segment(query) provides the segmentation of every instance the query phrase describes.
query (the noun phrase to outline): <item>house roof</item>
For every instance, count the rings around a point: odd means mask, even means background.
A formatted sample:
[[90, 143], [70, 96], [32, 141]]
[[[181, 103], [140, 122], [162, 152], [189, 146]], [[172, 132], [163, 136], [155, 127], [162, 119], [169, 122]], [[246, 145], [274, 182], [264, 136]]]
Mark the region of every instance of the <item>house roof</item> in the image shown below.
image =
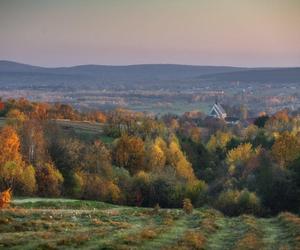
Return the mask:
[[212, 108], [210, 112], [211, 116], [213, 114], [213, 110], [219, 117], [223, 117], [226, 116], [226, 112], [225, 111], [221, 105], [217, 103], [215, 103]]
[[226, 117], [225, 120], [227, 122], [238, 122], [239, 120], [239, 118], [235, 117]]
[[222, 114], [226, 114], [225, 110], [223, 108], [220, 104], [216, 103], [215, 106]]

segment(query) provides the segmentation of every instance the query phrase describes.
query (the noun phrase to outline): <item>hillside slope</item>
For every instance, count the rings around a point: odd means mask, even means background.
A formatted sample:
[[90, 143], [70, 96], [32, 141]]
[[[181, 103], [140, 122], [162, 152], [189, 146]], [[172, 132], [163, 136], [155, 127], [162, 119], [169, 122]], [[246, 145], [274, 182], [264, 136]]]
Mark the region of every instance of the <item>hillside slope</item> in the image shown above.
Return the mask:
[[231, 81], [252, 82], [275, 83], [300, 83], [300, 68], [271, 68], [269, 69], [252, 69], [244, 70], [233, 72], [220, 73], [202, 76], [198, 78], [213, 79], [219, 81]]
[[62, 67], [50, 68], [34, 66], [8, 61], [0, 61], [0, 86], [6, 87], [29, 88], [45, 87], [82, 88], [83, 86], [98, 87], [108, 87], [128, 85], [143, 87], [160, 86], [158, 87], [171, 86], [181, 84], [196, 84], [200, 81], [209, 81], [230, 82], [234, 81], [249, 82], [276, 83], [299, 83], [300, 79], [300, 68], [250, 68], [217, 66], [200, 66], [167, 64], [154, 64], [134, 65], [120, 66], [98, 65], [83, 65], [68, 67]]
[[234, 218], [225, 217], [215, 210], [209, 209], [197, 209], [190, 215], [185, 214], [182, 210], [174, 209], [152, 209], [116, 206], [100, 202], [59, 199], [42, 199], [36, 198], [30, 199], [14, 200], [14, 209], [5, 209], [0, 212], [0, 247], [7, 249], [71, 249], [75, 248], [86, 249], [299, 249], [300, 225], [300, 218], [289, 213], [282, 214], [275, 218], [261, 219], [246, 215]]

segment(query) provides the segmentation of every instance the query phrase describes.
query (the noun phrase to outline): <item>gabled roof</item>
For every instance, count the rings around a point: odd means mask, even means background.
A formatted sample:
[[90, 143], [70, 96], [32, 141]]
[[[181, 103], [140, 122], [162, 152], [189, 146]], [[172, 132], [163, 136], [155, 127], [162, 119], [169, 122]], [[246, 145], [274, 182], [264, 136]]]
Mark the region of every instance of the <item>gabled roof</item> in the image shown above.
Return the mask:
[[215, 116], [217, 116], [219, 118], [225, 118], [227, 115], [225, 111], [221, 105], [217, 103], [215, 103], [212, 108], [210, 112], [210, 115]]
[[226, 114], [225, 110], [223, 108], [220, 104], [216, 103], [215, 102], [215, 106], [222, 114]]

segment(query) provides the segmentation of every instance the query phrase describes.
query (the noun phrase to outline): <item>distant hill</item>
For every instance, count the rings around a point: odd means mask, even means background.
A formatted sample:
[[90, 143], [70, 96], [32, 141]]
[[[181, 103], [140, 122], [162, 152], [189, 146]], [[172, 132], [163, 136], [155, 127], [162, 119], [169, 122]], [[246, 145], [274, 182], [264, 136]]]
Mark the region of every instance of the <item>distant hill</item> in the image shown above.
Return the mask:
[[199, 78], [212, 79], [220, 81], [230, 81], [253, 82], [276, 83], [300, 83], [300, 68], [270, 68], [266, 69], [262, 68], [255, 68], [257, 69], [239, 70], [241, 71], [232, 72], [220, 73], [202, 76], [199, 76]]
[[82, 65], [67, 67], [61, 67], [49, 68], [29, 65], [15, 62], [0, 60], [0, 72], [4, 73], [13, 72], [25, 72], [29, 73], [36, 72], [40, 73], [61, 74], [75, 74], [96, 75], [116, 73], [125, 73], [133, 75], [134, 74], [141, 74], [146, 75], [150, 73], [155, 73], [158, 75], [167, 75], [171, 73], [178, 75], [198, 75], [220, 73], [233, 72], [246, 69], [246, 68], [235, 67], [221, 66], [201, 66], [187, 65], [165, 64], [151, 64], [129, 65], [120, 66], [100, 65]]
[[41, 67], [35, 66], [9, 61], [0, 60], [0, 73], [7, 72], [38, 72], [42, 70], [44, 69]]
[[0, 61], [0, 86], [5, 87], [9, 86], [22, 87], [58, 86], [65, 87], [102, 86], [100, 87], [111, 86], [130, 85], [130, 84], [150, 87], [154, 85], [159, 86], [166, 86], [163, 84], [171, 84], [178, 83], [183, 84], [194, 83], [200, 80], [230, 81], [263, 82], [282, 82], [286, 83], [300, 81], [300, 68], [249, 68], [218, 66], [197, 66], [169, 64], [149, 64], [121, 66], [89, 65], [82, 65], [70, 67], [66, 67], [48, 68], [35, 66], [8, 61]]
[[36, 86], [43, 85], [52, 85], [61, 84], [73, 86], [80, 85], [88, 85], [135, 84], [159, 84], [164, 81], [172, 81], [194, 79], [201, 75], [211, 74], [233, 72], [245, 69], [243, 68], [231, 67], [178, 65], [166, 64], [154, 64], [119, 66], [89, 65], [84, 65], [69, 67], [47, 68], [34, 66], [7, 61], [0, 61], [0, 85]]

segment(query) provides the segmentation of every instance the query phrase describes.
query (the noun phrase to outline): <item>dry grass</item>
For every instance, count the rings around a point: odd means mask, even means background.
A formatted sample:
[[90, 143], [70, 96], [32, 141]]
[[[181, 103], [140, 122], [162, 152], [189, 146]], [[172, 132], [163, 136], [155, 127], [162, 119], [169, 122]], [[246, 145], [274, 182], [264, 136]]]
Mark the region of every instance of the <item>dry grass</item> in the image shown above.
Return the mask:
[[199, 227], [204, 231], [208, 233], [213, 233], [219, 229], [219, 227], [216, 223], [214, 218], [206, 218], [201, 221], [200, 220]]
[[242, 237], [238, 240], [236, 244], [235, 249], [240, 250], [252, 250], [261, 249], [263, 248], [262, 235], [263, 234], [258, 224], [257, 225], [257, 220], [254, 216], [244, 215], [240, 217], [242, 221], [246, 226], [246, 231]]
[[178, 243], [178, 248], [181, 249], [194, 249], [198, 250], [205, 249], [206, 238], [205, 237], [201, 232], [195, 231], [189, 230], [191, 231], [187, 231], [183, 237]]
[[58, 241], [57, 244], [59, 246], [70, 246], [72, 245], [79, 246], [83, 244], [87, 241], [91, 239], [90, 238], [89, 234], [77, 234], [76, 236], [68, 237], [66, 237]]
[[290, 239], [296, 249], [300, 249], [300, 218], [297, 216], [293, 214], [286, 212], [279, 214], [278, 218], [280, 222], [286, 229], [289, 233], [291, 235], [292, 235], [291, 239]]
[[256, 234], [252, 232], [248, 232], [239, 240], [238, 241], [235, 248], [237, 250], [253, 250], [262, 249], [262, 245], [261, 241]]
[[[106, 204], [85, 201], [81, 203], [77, 201], [72, 204], [71, 200], [60, 209], [55, 201], [48, 201], [41, 204], [41, 209], [34, 203], [11, 209], [2, 209], [0, 215], [0, 249], [76, 249], [173, 249], [278, 249], [282, 250], [291, 249], [299, 249], [300, 233], [300, 218], [292, 214], [284, 213], [277, 218], [267, 219], [261, 219], [251, 216], [242, 216], [234, 218], [225, 217], [213, 209], [194, 209], [193, 214], [187, 214], [180, 209], [152, 209], [129, 207], [112, 207]], [[273, 240], [280, 232], [284, 232], [278, 242]], [[266, 240], [265, 235], [271, 235]]]
[[143, 229], [141, 233], [140, 232], [140, 237], [144, 240], [155, 239], [153, 238], [157, 237], [157, 231], [156, 233], [155, 229]]

